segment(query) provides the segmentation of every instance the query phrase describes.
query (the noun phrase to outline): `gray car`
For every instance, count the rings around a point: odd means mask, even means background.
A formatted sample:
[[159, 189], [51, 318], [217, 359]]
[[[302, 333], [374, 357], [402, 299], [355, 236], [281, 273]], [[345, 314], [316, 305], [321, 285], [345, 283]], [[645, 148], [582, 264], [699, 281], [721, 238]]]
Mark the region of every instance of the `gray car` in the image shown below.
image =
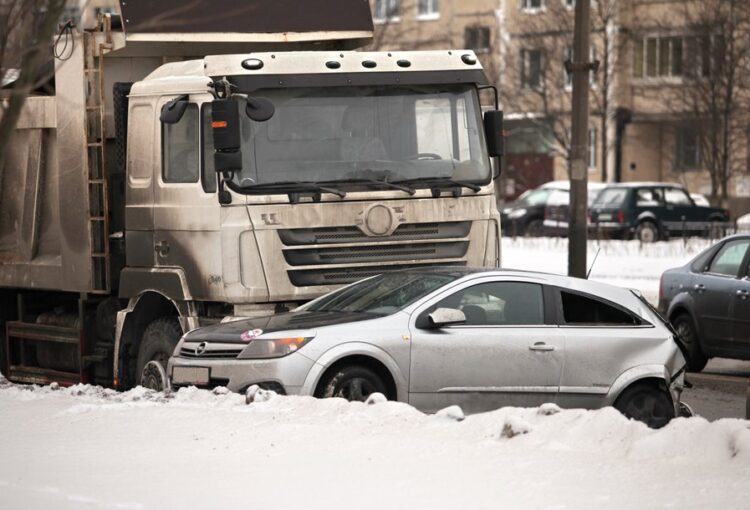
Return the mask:
[[452, 267], [392, 272], [361, 281], [328, 294], [291, 312], [266, 317], [225, 323], [191, 331], [181, 339], [166, 369], [173, 387], [192, 385], [207, 387], [223, 386], [240, 393], [253, 384], [287, 394], [362, 400], [375, 391], [430, 413], [455, 403], [471, 413], [507, 406], [535, 406], [552, 401], [563, 407], [596, 408], [613, 405], [624, 413], [658, 428], [679, 412], [685, 360], [669, 328], [646, 302], [631, 291], [591, 281], [543, 273], [459, 268]]
[[661, 277], [659, 306], [684, 341], [687, 349], [688, 366], [690, 370], [699, 371], [704, 368], [709, 358], [717, 356], [750, 360], [750, 272], [748, 266], [750, 262], [750, 235], [734, 235], [723, 239], [704, 251], [684, 266], [666, 271]]

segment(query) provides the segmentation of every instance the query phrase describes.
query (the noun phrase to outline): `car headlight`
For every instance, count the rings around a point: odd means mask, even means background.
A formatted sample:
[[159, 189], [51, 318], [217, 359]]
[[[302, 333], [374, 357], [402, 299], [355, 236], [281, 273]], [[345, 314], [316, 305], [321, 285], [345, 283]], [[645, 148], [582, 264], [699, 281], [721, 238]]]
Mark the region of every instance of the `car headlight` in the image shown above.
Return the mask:
[[522, 217], [527, 214], [527, 210], [524, 208], [520, 208], [522, 209], [517, 209], [513, 210], [508, 213], [508, 217], [511, 219], [517, 219]]
[[238, 357], [240, 359], [261, 359], [282, 357], [292, 353], [298, 350], [314, 337], [299, 336], [295, 337], [267, 338], [269, 339], [258, 338], [254, 339], [242, 352]]

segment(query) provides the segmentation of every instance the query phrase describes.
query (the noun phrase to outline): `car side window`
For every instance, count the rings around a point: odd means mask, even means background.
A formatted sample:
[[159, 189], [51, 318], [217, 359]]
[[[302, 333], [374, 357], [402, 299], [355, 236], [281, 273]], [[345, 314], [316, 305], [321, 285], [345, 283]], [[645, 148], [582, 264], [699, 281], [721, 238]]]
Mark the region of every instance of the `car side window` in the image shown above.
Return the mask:
[[729, 241], [721, 248], [712, 261], [707, 271], [709, 273], [725, 275], [734, 277], [738, 275], [741, 265], [750, 244], [750, 240], [742, 239], [741, 240]]
[[688, 206], [692, 205], [692, 201], [684, 190], [677, 188], [665, 188], [665, 200], [667, 204], [671, 205]]
[[637, 190], [636, 206], [641, 207], [651, 207], [660, 205], [661, 196], [659, 190], [655, 188], [641, 188]]
[[179, 122], [172, 124], [163, 124], [162, 137], [162, 178], [165, 183], [193, 183], [198, 181], [199, 171], [199, 121], [198, 106], [192, 102], [188, 106]]
[[633, 326], [642, 324], [642, 321], [632, 314], [596, 299], [591, 298], [579, 294], [561, 291], [561, 295], [563, 312], [564, 323], [568, 325], [588, 325], [599, 326], [622, 325]]
[[544, 324], [544, 305], [542, 285], [523, 282], [490, 282], [476, 285], [459, 291], [438, 303], [435, 308], [452, 308], [462, 310], [466, 317], [465, 325], [539, 325]]

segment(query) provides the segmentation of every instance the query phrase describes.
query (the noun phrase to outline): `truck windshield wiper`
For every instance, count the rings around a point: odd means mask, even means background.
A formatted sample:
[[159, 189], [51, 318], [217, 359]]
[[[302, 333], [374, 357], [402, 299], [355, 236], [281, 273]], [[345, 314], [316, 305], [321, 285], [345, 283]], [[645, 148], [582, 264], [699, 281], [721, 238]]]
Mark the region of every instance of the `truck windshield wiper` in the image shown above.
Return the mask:
[[240, 186], [240, 189], [245, 190], [265, 190], [288, 191], [295, 192], [306, 191], [323, 192], [333, 194], [343, 198], [346, 196], [346, 192], [345, 192], [333, 187], [321, 185], [315, 182], [297, 181], [281, 181], [283, 182], [278, 182]]
[[356, 178], [354, 179], [348, 179], [342, 182], [351, 183], [361, 183], [370, 184], [374, 186], [383, 187], [400, 190], [409, 193], [410, 195], [414, 195], [416, 191], [414, 188], [403, 184], [399, 184], [391, 182], [384, 180], [365, 178]]
[[476, 192], [480, 191], [481, 186], [471, 183], [463, 181], [454, 180], [448, 177], [423, 177], [419, 178], [406, 179], [397, 181], [393, 184], [417, 184], [422, 183], [434, 186], [446, 185], [464, 187]]

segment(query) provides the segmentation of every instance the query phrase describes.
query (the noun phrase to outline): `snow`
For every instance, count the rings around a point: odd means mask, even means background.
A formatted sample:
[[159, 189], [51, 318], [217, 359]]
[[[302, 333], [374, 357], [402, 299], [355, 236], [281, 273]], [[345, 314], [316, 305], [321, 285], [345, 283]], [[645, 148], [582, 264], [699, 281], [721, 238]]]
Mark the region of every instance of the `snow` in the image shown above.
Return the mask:
[[[699, 253], [712, 244], [710, 240], [698, 238], [689, 238], [646, 244], [635, 241], [624, 241], [610, 240], [597, 242], [592, 240], [587, 243], [587, 267], [592, 267], [590, 279], [628, 288], [639, 289], [652, 304], [657, 305], [660, 276], [665, 270], [684, 265]], [[568, 238], [502, 238], [502, 264], [503, 268], [531, 270], [562, 274], [567, 274], [568, 246]]]
[[750, 421], [728, 419], [710, 422], [701, 418], [677, 419], [657, 432], [627, 419], [611, 408], [596, 411], [562, 410], [550, 404], [535, 409], [510, 408], [448, 420], [444, 414], [459, 415], [456, 409], [428, 416], [405, 404], [393, 402], [351, 403], [338, 399], [274, 396], [269, 400], [247, 404], [245, 395], [184, 388], [168, 397], [140, 387], [125, 393], [89, 386], [56, 389], [3, 384], [0, 391], [0, 508], [104, 509], [193, 508], [408, 508], [667, 508], [746, 507], [750, 497]]

